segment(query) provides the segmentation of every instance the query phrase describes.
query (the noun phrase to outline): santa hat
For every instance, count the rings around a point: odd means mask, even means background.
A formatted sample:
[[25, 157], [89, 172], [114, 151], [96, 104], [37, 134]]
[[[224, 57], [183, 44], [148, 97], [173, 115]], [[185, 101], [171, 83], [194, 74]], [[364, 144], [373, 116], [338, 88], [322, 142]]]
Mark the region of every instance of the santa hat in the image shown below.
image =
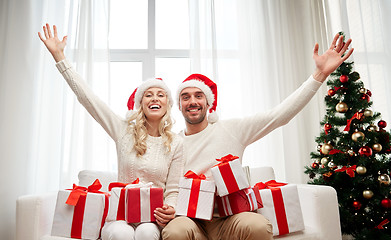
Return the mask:
[[155, 87], [163, 89], [166, 93], [169, 105], [172, 107], [173, 103], [173, 101], [171, 93], [169, 89], [162, 79], [160, 78], [151, 78], [144, 81], [143, 82], [139, 87], [135, 89], [131, 95], [128, 100], [127, 107], [128, 105], [128, 111], [126, 115], [126, 119], [128, 119], [139, 109], [141, 105], [141, 101], [145, 91], [152, 87]]
[[183, 81], [179, 86], [177, 91], [178, 103], [180, 102], [179, 96], [183, 89], [190, 87], [194, 87], [198, 88], [205, 94], [209, 107], [209, 111], [208, 122], [210, 123], [214, 123], [218, 121], [218, 116], [216, 112], [217, 104], [217, 85], [211, 80], [207, 77], [201, 74], [192, 74]]

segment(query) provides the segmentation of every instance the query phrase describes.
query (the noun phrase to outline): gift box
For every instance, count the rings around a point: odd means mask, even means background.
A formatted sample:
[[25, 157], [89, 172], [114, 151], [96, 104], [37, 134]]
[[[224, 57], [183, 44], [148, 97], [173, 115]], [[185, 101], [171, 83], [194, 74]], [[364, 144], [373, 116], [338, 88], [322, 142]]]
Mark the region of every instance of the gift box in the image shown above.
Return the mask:
[[222, 162], [211, 168], [211, 170], [217, 189], [217, 194], [221, 197], [240, 190], [250, 187], [247, 179], [240, 162], [237, 156], [234, 156], [230, 154], [220, 159], [215, 160]]
[[262, 200], [257, 187], [249, 188], [238, 191], [227, 195], [222, 197], [216, 196], [216, 201], [218, 208], [220, 217], [224, 217], [229, 215], [233, 215], [238, 213], [245, 212], [253, 211], [263, 207]]
[[210, 220], [212, 217], [214, 207], [215, 183], [212, 181], [204, 180], [207, 178], [202, 174], [198, 175], [189, 170], [179, 182], [179, 191], [177, 200], [176, 215], [182, 215], [194, 218]]
[[152, 183], [148, 184], [132, 184], [126, 186], [125, 205], [125, 218], [128, 223], [152, 222], [156, 221], [154, 214], [154, 210], [163, 206], [163, 188], [152, 187]]
[[295, 184], [291, 184], [279, 183], [273, 180], [265, 183], [259, 183], [255, 185], [260, 189], [260, 195], [262, 199], [263, 204], [263, 208], [256, 211], [264, 216], [272, 223], [273, 227], [273, 236], [282, 235], [298, 231], [304, 230], [304, 223], [298, 193], [297, 187]]
[[100, 236], [100, 232], [108, 212], [109, 198], [107, 193], [100, 192], [99, 190], [102, 186], [98, 179], [94, 183], [87, 188], [75, 185], [74, 184], [73, 189], [64, 190], [60, 190], [57, 196], [57, 200], [53, 222], [51, 235], [54, 236], [67, 237], [81, 239], [98, 239]]
[[106, 221], [114, 221], [125, 220], [125, 199], [126, 189], [125, 187], [130, 184], [138, 184], [139, 182], [139, 178], [136, 179], [136, 180], [131, 183], [127, 183], [115, 182], [109, 184], [110, 198], [109, 205], [109, 209]]

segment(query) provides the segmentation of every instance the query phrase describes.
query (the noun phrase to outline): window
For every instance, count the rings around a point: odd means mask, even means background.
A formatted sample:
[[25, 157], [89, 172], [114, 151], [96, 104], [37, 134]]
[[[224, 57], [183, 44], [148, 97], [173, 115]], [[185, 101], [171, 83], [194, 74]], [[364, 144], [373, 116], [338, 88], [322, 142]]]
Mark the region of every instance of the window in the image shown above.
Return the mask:
[[[111, 102], [115, 112], [120, 113], [127, 112], [126, 105], [128, 98], [141, 81], [153, 77], [159, 77], [163, 79], [171, 90], [174, 98], [176, 94], [176, 86], [190, 74], [189, 44], [189, 32], [188, 1], [178, 0], [111, 0], [110, 5], [110, 24], [109, 41], [112, 85], [110, 102]], [[174, 130], [176, 133], [185, 126], [174, 99], [173, 116], [176, 122]]]

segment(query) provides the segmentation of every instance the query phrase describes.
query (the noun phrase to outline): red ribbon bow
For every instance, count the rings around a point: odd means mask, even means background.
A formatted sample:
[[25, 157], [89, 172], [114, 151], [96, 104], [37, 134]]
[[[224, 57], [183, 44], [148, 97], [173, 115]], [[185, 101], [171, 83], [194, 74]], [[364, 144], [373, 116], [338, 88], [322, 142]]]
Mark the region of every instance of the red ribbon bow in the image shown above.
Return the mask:
[[362, 119], [363, 115], [363, 113], [357, 112], [353, 115], [353, 117], [352, 118], [347, 120], [347, 124], [344, 130], [345, 131], [349, 131], [350, 129], [351, 122], [355, 119], [360, 120]]
[[131, 183], [125, 183], [117, 182], [113, 182], [109, 184], [108, 190], [111, 191], [111, 189], [117, 187], [121, 188], [125, 188], [127, 185], [132, 184], [138, 184], [139, 182], [139, 178], [138, 178]]
[[239, 158], [238, 156], [234, 156], [230, 154], [229, 154], [225, 156], [220, 159], [215, 159], [218, 161], [222, 163], [225, 163]]
[[335, 170], [335, 172], [342, 172], [346, 171], [346, 172], [350, 177], [354, 177], [355, 175], [354, 171], [356, 171], [356, 165], [352, 165], [354, 166], [348, 167], [344, 166], [340, 169]]
[[379, 225], [374, 228], [379, 229], [384, 229], [384, 227], [382, 227], [390, 222], [388, 219], [386, 219], [382, 221]]
[[263, 189], [268, 189], [284, 186], [288, 184], [285, 183], [277, 182], [274, 180], [270, 180], [264, 183], [262, 182], [256, 183], [254, 187], [258, 187], [260, 190]]
[[198, 175], [192, 171], [190, 170], [183, 176], [187, 178], [198, 179], [205, 180], [206, 178], [207, 177], [203, 174]]
[[77, 203], [81, 195], [87, 195], [88, 192], [94, 193], [98, 193], [107, 194], [98, 190], [100, 190], [102, 186], [99, 180], [97, 178], [91, 185], [86, 188], [87, 187], [78, 186], [75, 184], [73, 184], [73, 188], [71, 189], [66, 189], [68, 190], [72, 190], [66, 202], [66, 204], [74, 206], [76, 206]]
[[330, 149], [329, 155], [333, 155], [339, 153], [345, 153], [340, 150], [336, 149], [332, 149], [331, 151]]

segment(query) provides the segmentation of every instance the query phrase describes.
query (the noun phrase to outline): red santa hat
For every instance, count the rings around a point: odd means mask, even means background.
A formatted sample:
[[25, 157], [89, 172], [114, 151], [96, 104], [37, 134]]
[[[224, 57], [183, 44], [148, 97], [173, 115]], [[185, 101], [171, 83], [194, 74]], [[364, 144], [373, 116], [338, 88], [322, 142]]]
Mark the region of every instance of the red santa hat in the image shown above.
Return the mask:
[[157, 87], [163, 89], [166, 93], [168, 101], [168, 105], [169, 103], [172, 108], [173, 102], [171, 92], [167, 86], [161, 78], [151, 78], [144, 81], [143, 82], [139, 87], [135, 89], [129, 98], [127, 103], [128, 111], [126, 115], [126, 119], [129, 119], [132, 115], [134, 113], [139, 109], [141, 105], [141, 101], [145, 91], [152, 87]]
[[181, 91], [184, 89], [188, 87], [194, 87], [198, 88], [205, 94], [209, 108], [209, 112], [208, 121], [209, 123], [213, 123], [218, 121], [218, 116], [216, 112], [217, 104], [217, 85], [211, 80], [207, 77], [201, 74], [192, 74], [184, 80], [179, 86], [177, 91], [177, 95], [178, 103], [180, 103], [180, 99], [179, 99]]

